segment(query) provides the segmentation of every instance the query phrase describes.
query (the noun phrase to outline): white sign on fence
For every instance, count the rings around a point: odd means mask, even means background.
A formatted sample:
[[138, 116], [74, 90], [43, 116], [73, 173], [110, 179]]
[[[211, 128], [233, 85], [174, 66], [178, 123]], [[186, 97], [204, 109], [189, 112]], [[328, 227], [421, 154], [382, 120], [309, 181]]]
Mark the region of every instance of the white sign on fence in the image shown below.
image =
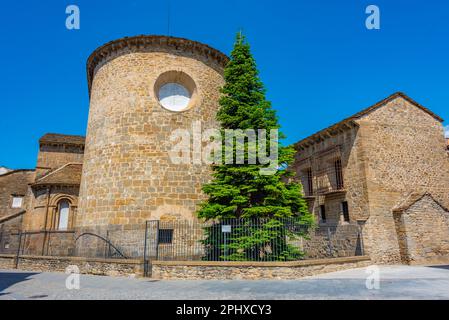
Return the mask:
[[232, 229], [232, 226], [230, 225], [222, 225], [222, 233], [231, 233]]

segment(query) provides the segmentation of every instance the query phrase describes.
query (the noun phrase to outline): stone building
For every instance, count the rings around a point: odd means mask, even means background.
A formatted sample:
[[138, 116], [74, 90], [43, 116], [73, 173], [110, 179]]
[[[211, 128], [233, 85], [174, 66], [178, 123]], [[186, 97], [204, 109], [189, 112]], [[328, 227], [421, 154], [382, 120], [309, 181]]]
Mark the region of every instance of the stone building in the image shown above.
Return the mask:
[[293, 168], [301, 181], [311, 210], [315, 213], [320, 225], [331, 225], [357, 222], [363, 227], [364, 243], [366, 250], [374, 261], [388, 263], [415, 263], [449, 261], [449, 214], [447, 210], [449, 203], [449, 161], [446, 142], [441, 118], [402, 93], [396, 93], [382, 101], [354, 115], [295, 144], [297, 155]]
[[[64, 238], [69, 238], [73, 233], [78, 202], [79, 189], [84, 151], [84, 137], [56, 134], [48, 134], [39, 139], [39, 149], [37, 162], [35, 170], [14, 170], [0, 176], [0, 228], [3, 232], [0, 238], [2, 252], [14, 251], [17, 246], [18, 238], [16, 236], [5, 238], [6, 234], [15, 235], [19, 230], [30, 233], [23, 240], [25, 252], [36, 254], [51, 254], [47, 251], [50, 239], [60, 241]], [[70, 246], [61, 249], [53, 254], [68, 252]]]
[[222, 74], [228, 58], [218, 51], [200, 43], [184, 39], [150, 36], [140, 36], [111, 42], [96, 50], [88, 60], [88, 71], [90, 106], [83, 173], [81, 185], [79, 211], [77, 223], [80, 228], [102, 225], [142, 225], [147, 219], [175, 218], [192, 219], [201, 195], [201, 185], [209, 179], [209, 168], [200, 164], [175, 165], [170, 161], [169, 152], [173, 145], [170, 136], [175, 129], [185, 129], [191, 131], [194, 123], [199, 120], [203, 129], [216, 128], [215, 116], [218, 109], [219, 91], [224, 82]]
[[[217, 126], [215, 118], [219, 105], [220, 89], [224, 83], [223, 71], [228, 59], [224, 54], [201, 43], [184, 39], [161, 36], [138, 36], [113, 41], [99, 48], [89, 57], [87, 67], [90, 110], [86, 137], [55, 134], [48, 134], [39, 139], [39, 152], [35, 170], [18, 170], [0, 174], [0, 226], [5, 234], [20, 230], [28, 233], [23, 241], [24, 252], [42, 255], [68, 255], [89, 256], [104, 247], [104, 240], [91, 234], [107, 238], [129, 257], [142, 257], [145, 222], [149, 220], [170, 221], [193, 221], [199, 204], [203, 198], [201, 186], [210, 179], [210, 168], [201, 163], [174, 164], [168, 156], [174, 142], [170, 137], [174, 130], [185, 129], [191, 133], [199, 123], [203, 131]], [[449, 220], [448, 215], [449, 165], [446, 140], [443, 135], [442, 119], [403, 94], [397, 93], [373, 106], [296, 144], [297, 156], [293, 167], [302, 183], [311, 209], [323, 225], [339, 226], [355, 222], [362, 226], [366, 251], [376, 262], [393, 263], [419, 263], [444, 260], [449, 257]], [[0, 236], [0, 252], [16, 247], [10, 240]], [[193, 150], [192, 155], [201, 151]], [[179, 239], [187, 239], [184, 234]]]
[[0, 166], [0, 175], [2, 175], [8, 172], [13, 171], [11, 169], [4, 167]]
[[30, 192], [31, 194], [29, 206], [32, 214], [25, 217], [23, 226], [25, 230], [64, 230], [71, 229], [74, 225], [74, 219], [76, 215], [84, 152], [85, 137], [56, 134], [48, 134], [39, 139], [39, 150], [36, 168], [36, 175], [34, 180], [30, 185]]
[[[141, 247], [146, 220], [193, 220], [199, 203], [202, 198], [201, 187], [210, 177], [210, 168], [199, 163], [176, 165], [171, 162], [168, 153], [173, 146], [170, 136], [175, 129], [192, 130], [193, 126], [199, 124], [203, 130], [217, 127], [215, 119], [221, 87], [224, 83], [223, 70], [228, 60], [226, 55], [206, 45], [185, 39], [160, 36], [139, 36], [115, 40], [99, 48], [89, 57], [87, 66], [90, 107], [87, 138], [53, 134], [48, 134], [40, 139], [40, 149], [34, 178], [29, 187], [28, 212], [23, 218], [23, 230], [42, 230], [50, 232], [54, 240], [56, 232], [60, 235], [72, 232], [103, 234], [112, 230], [108, 237], [121, 242], [121, 248], [126, 247], [133, 251], [136, 244], [133, 238], [138, 238]], [[40, 234], [26, 244], [30, 251], [39, 252], [38, 245], [42, 243], [42, 252], [47, 253], [48, 234]], [[76, 255], [89, 254], [90, 247], [97, 251], [98, 238], [77, 242]]]
[[29, 201], [28, 185], [34, 180], [35, 173], [34, 170], [8, 170], [7, 172], [0, 175], [0, 247], [4, 251], [14, 251], [17, 246], [17, 239], [10, 236], [12, 233], [16, 233], [21, 229]]

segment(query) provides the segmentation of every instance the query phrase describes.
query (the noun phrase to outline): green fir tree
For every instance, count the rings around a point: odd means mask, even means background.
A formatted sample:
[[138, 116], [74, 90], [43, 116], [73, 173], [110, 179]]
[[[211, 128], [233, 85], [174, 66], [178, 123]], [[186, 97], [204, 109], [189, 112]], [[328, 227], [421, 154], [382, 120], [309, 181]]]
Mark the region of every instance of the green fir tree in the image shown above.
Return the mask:
[[[213, 166], [213, 179], [211, 183], [204, 185], [203, 190], [209, 199], [202, 204], [198, 217], [207, 220], [222, 221], [228, 219], [241, 219], [240, 227], [234, 227], [225, 244], [217, 225], [206, 230], [206, 238], [204, 242], [209, 250], [209, 259], [212, 254], [226, 260], [292, 260], [300, 258], [303, 253], [289, 244], [289, 239], [304, 235], [303, 228], [292, 228], [290, 221], [307, 226], [313, 225], [313, 218], [304, 199], [301, 185], [292, 180], [293, 173], [285, 169], [294, 161], [294, 147], [281, 145], [280, 140], [284, 138], [280, 132], [278, 140], [273, 141], [269, 140], [269, 131], [280, 127], [276, 114], [271, 105], [266, 99], [264, 86], [260, 79], [255, 60], [251, 53], [249, 45], [242, 34], [238, 33], [230, 60], [224, 71], [225, 84], [222, 91], [217, 119], [221, 126], [223, 134], [225, 129], [253, 129], [257, 133], [259, 129], [267, 129], [268, 151], [270, 144], [278, 143], [278, 164], [272, 174], [261, 174], [261, 169], [267, 168], [267, 163], [247, 164], [248, 157], [245, 153], [245, 164], [222, 164]], [[245, 139], [244, 148], [246, 152], [257, 152], [250, 146]], [[237, 149], [234, 145], [234, 157]]]

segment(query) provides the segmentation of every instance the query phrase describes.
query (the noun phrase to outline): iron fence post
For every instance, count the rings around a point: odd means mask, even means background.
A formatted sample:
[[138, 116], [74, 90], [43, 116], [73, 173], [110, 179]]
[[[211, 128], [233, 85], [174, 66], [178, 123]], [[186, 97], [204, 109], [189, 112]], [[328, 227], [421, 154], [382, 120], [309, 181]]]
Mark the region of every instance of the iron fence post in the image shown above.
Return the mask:
[[148, 227], [148, 221], [146, 221], [145, 224], [145, 230], [144, 247], [144, 251], [143, 255], [144, 263], [144, 276], [145, 278], [148, 274], [148, 270], [147, 253], [147, 245]]
[[224, 261], [227, 261], [227, 245], [226, 247], [227, 243], [227, 234], [225, 233], [223, 233], [224, 239]]
[[156, 227], [156, 249], [155, 256], [156, 260], [159, 260], [159, 234], [160, 222], [161, 221], [157, 220]]
[[48, 236], [46, 249], [46, 253], [44, 253], [48, 256], [51, 249], [51, 238], [52, 236], [51, 231], [49, 231]]
[[15, 269], [18, 269], [20, 253], [21, 248], [22, 236], [22, 231], [19, 231], [19, 240], [17, 252], [15, 262]]
[[1, 244], [0, 250], [3, 249], [3, 236], [4, 230], [4, 226], [2, 223], [0, 231], [0, 246]]
[[109, 230], [106, 230], [106, 239], [108, 242], [106, 243], [105, 254], [105, 258], [110, 258], [111, 256], [111, 251], [110, 253], [111, 248], [110, 245]]
[[331, 234], [330, 227], [327, 227], [328, 242], [329, 246], [330, 256], [333, 257], [333, 248], [331, 238]]
[[362, 224], [360, 223], [358, 223], [358, 235], [360, 238], [361, 254], [363, 256], [365, 255], [364, 242], [363, 235], [363, 231]]

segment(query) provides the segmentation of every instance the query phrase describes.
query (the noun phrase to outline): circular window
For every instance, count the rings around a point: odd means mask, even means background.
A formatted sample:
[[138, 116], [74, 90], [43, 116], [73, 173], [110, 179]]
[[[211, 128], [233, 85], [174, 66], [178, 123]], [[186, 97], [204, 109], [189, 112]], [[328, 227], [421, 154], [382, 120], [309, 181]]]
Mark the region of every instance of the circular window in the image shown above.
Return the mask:
[[181, 112], [189, 109], [197, 103], [197, 89], [194, 80], [187, 74], [181, 71], [169, 71], [160, 75], [156, 81], [154, 89], [155, 94], [161, 106], [167, 110], [174, 112]]
[[182, 85], [178, 83], [168, 83], [161, 86], [159, 90], [159, 95], [158, 93], [160, 103], [163, 107], [171, 111], [182, 111], [188, 108], [191, 98], [191, 93]]

